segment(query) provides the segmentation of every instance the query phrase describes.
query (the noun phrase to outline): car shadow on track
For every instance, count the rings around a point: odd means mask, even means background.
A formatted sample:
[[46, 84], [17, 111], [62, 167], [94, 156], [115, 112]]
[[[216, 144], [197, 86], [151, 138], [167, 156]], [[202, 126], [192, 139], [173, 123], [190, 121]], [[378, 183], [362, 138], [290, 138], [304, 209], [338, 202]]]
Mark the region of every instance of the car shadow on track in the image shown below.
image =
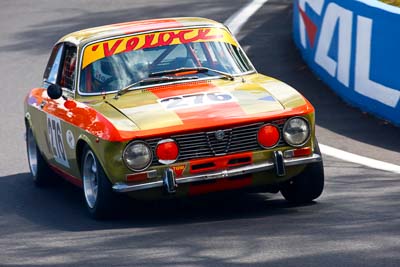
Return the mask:
[[[20, 260], [20, 266], [35, 262], [39, 266], [49, 263], [53, 266], [67, 266], [55, 260], [61, 259], [70, 265], [97, 266], [183, 266], [279, 266], [399, 266], [398, 249], [399, 216], [396, 212], [400, 198], [400, 187], [396, 176], [386, 172], [375, 172], [349, 163], [344, 165], [338, 160], [330, 159], [326, 167], [327, 174], [333, 179], [327, 180], [325, 193], [319, 204], [302, 207], [290, 207], [282, 199], [266, 198], [262, 195], [239, 195], [230, 197], [222, 196], [189, 201], [181, 206], [170, 206], [162, 204], [129, 208], [132, 213], [109, 221], [97, 222], [88, 218], [82, 206], [83, 202], [81, 191], [69, 184], [60, 182], [46, 189], [35, 188], [27, 172], [0, 178], [0, 235], [4, 241], [4, 257], [8, 262]], [[255, 261], [242, 263], [237, 261], [251, 257]]]
[[40, 228], [49, 229], [56, 229], [66, 231], [89, 231], [93, 230], [137, 227], [141, 228], [148, 227], [206, 222], [265, 217], [293, 213], [297, 213], [297, 206], [289, 204], [280, 195], [266, 194], [252, 194], [240, 192], [233, 193], [222, 193], [189, 198], [152, 201], [134, 200], [126, 197], [120, 207], [116, 208], [115, 216], [111, 219], [102, 221], [96, 221], [90, 218], [85, 210], [82, 190], [58, 178], [54, 183], [44, 188], [39, 188], [34, 185], [28, 172], [0, 178], [0, 216], [6, 215], [16, 222], [8, 222], [0, 232], [20, 231], [18, 224], [20, 217], [31, 222]]

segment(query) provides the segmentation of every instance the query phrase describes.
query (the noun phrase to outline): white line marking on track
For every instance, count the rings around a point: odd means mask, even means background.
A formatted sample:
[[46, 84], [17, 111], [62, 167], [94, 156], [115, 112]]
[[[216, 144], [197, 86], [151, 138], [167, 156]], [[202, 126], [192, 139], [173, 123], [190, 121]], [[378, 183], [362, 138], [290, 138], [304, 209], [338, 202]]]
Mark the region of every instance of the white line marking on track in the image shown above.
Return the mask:
[[354, 163], [376, 169], [400, 174], [400, 166], [393, 164], [373, 159], [355, 154], [351, 153], [341, 150], [325, 145], [321, 144], [319, 144], [322, 154], [337, 158], [341, 160], [342, 160]]
[[232, 15], [225, 21], [225, 25], [227, 25], [234, 35], [235, 35], [240, 32], [240, 31], [242, 27], [255, 12], [265, 4], [268, 0], [254, 0], [236, 12]]
[[[358, 155], [334, 148], [323, 144], [319, 144], [322, 153], [326, 155], [350, 162], [366, 166], [372, 168], [380, 170], [387, 171], [400, 174], [400, 166], [393, 164], [381, 161]], [[243, 25], [248, 21], [250, 17], [260, 9], [268, 0], [254, 0], [236, 12], [227, 19], [225, 23], [230, 29], [234, 35], [237, 35], [240, 31]]]

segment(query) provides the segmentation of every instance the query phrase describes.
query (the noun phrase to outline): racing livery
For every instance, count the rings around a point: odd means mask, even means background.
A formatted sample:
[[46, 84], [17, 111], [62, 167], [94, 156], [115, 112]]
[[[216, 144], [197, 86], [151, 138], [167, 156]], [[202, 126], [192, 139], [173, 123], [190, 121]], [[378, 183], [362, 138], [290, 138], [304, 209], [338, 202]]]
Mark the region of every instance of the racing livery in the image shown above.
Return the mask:
[[25, 118], [28, 161], [35, 185], [45, 185], [57, 174], [83, 189], [87, 209], [93, 218], [103, 218], [111, 213], [117, 194], [123, 193], [138, 198], [176, 197], [239, 189], [276, 193], [280, 191], [287, 200], [294, 202], [309, 202], [319, 197], [323, 190], [324, 180], [322, 160], [315, 135], [314, 108], [304, 97], [291, 87], [275, 79], [258, 73], [226, 26], [211, 20], [200, 18], [172, 18], [130, 22], [82, 30], [65, 36], [55, 44], [44, 73], [42, 86], [31, 90], [25, 99]]

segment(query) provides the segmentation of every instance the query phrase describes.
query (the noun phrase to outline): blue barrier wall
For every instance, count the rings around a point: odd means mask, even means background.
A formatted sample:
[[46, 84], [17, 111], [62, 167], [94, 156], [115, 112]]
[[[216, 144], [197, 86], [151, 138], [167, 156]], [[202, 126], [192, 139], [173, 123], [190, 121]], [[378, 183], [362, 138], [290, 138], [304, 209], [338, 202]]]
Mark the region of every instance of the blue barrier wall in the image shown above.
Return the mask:
[[347, 102], [377, 116], [390, 121], [400, 126], [400, 8], [390, 6], [375, 0], [293, 0], [293, 28], [294, 40], [304, 59], [315, 73]]

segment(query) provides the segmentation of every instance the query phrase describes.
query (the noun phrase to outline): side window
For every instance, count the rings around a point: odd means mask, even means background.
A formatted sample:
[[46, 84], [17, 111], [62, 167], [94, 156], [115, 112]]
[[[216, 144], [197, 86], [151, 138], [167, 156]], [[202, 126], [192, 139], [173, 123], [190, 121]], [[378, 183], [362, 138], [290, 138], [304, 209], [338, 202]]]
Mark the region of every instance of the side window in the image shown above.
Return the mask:
[[66, 45], [65, 48], [65, 53], [63, 62], [62, 67], [60, 83], [60, 86], [72, 90], [74, 87], [75, 74], [76, 70], [76, 66], [77, 50], [75, 46], [70, 45]]
[[46, 68], [44, 74], [43, 78], [50, 83], [56, 84], [57, 80], [57, 78], [61, 60], [62, 58], [63, 44], [57, 44], [59, 45], [55, 46], [50, 57]]

